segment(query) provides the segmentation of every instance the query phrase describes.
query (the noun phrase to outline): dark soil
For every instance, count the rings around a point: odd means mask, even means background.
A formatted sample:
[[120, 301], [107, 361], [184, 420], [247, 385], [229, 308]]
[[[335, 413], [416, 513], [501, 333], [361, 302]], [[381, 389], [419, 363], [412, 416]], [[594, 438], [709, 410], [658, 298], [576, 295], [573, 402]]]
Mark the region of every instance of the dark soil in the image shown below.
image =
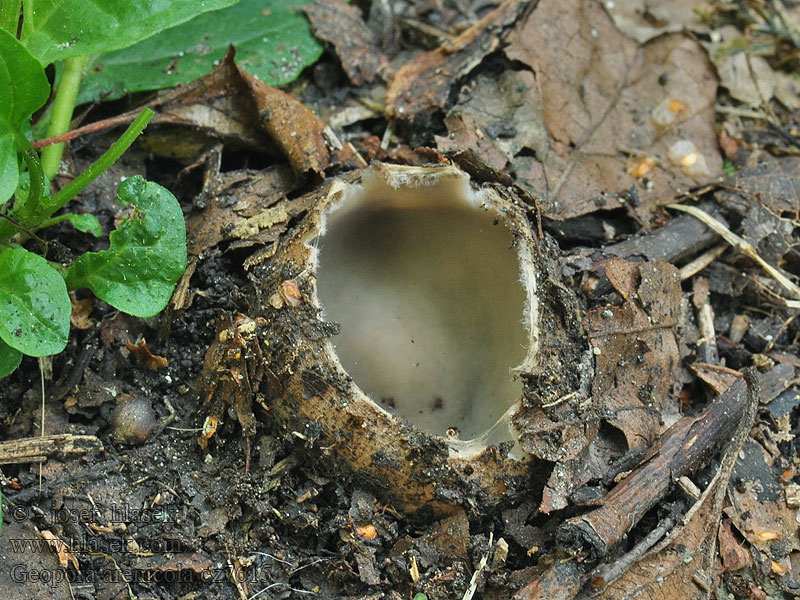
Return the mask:
[[[540, 510], [543, 494], [517, 500], [482, 516], [460, 509], [445, 519], [410, 519], [400, 514], [371, 488], [332, 472], [301, 438], [276, 428], [267, 406], [254, 403], [256, 434], [245, 438], [235, 412], [228, 407], [206, 453], [197, 442], [209, 411], [201, 379], [205, 356], [225, 315], [251, 312], [252, 285], [242, 265], [253, 249], [233, 248], [225, 242], [202, 253], [190, 283], [191, 301], [185, 308], [143, 321], [121, 314], [95, 299], [88, 330], [74, 330], [66, 351], [52, 358], [51, 377], [45, 380], [45, 432], [97, 435], [105, 450], [74, 458], [2, 466], [3, 534], [0, 538], [0, 599], [112, 599], [375, 598], [408, 599], [421, 592], [431, 600], [464, 599], [475, 571], [480, 570], [475, 598], [509, 598], [548, 566], [558, 524], [596, 503], [643, 456], [645, 444], [631, 444], [628, 423], [613, 413], [598, 411], [587, 435], [598, 443], [581, 455], [585, 468], [566, 460], [565, 475], [582, 479], [577, 489], [563, 488], [564, 504], [548, 514]], [[614, 244], [669, 220], [663, 210], [645, 224], [637, 208], [612, 210], [544, 222], [548, 245], [558, 257], [548, 273], [547, 328], [571, 332], [561, 347], [553, 346], [548, 370], [539, 381], [525, 381], [530, 389], [572, 389], [583, 384], [577, 366], [563, 378], [563, 364], [580, 358], [589, 346], [582, 315], [627, 302], [616, 281], [609, 283], [598, 264], [613, 254]], [[778, 362], [797, 362], [799, 326], [783, 308], [767, 304], [751, 278], [742, 282], [741, 271], [755, 272], [751, 260], [728, 255], [706, 271], [719, 339], [718, 357], [735, 369], [752, 363], [754, 354]], [[108, 231], [116, 214], [113, 191], [120, 177], [140, 173], [173, 189], [188, 216], [197, 213], [203, 168], [181, 172], [185, 165], [132, 149], [127, 158], [79, 199], [77, 210], [92, 210]], [[701, 409], [712, 395], [687, 368], [699, 353], [697, 322], [687, 300], [693, 292], [691, 280], [683, 282], [681, 317], [675, 305], [678, 361], [655, 406], [646, 404], [656, 430], [665, 419]], [[41, 435], [41, 368], [34, 359], [25, 358], [19, 370], [0, 384], [0, 441]], [[306, 103], [321, 113], [330, 112], [348, 97], [347, 81], [333, 56], [327, 56], [295, 86]], [[771, 446], [781, 451], [762, 476], [797, 463], [798, 399], [783, 395], [762, 413], [763, 431], [786, 433]], [[377, 118], [347, 126], [346, 138], [382, 159], [424, 161], [402, 142], [387, 155], [375, 149], [374, 135], [381, 136], [387, 123]], [[629, 548], [668, 515], [679, 515], [692, 501], [676, 488], [640, 521], [622, 550]], [[72, 144], [72, 159], [78, 168], [97, 157], [115, 136], [101, 133]], [[222, 173], [273, 165], [275, 158], [237, 151], [225, 154]], [[403, 142], [434, 145], [434, 135], [446, 133], [441, 114], [436, 113], [427, 128], [397, 132]], [[56, 232], [64, 257], [93, 248], [94, 241], [63, 227]], [[164, 369], [151, 370], [125, 347], [144, 338], [150, 351], [168, 361]], [[664, 375], [654, 349], [640, 340], [636, 352], [653, 380]], [[60, 567], [49, 548], [35, 546], [44, 530], [67, 543]], [[734, 317], [754, 307], [751, 326], [737, 342], [728, 337]], [[729, 206], [724, 211], [734, 230], [744, 218]], [[134, 406], [121, 422], [112, 418], [119, 404]], [[637, 388], [644, 402], [650, 402], [655, 384]], [[100, 109], [109, 115], [125, 110], [118, 102]], [[293, 199], [315, 187], [310, 181], [292, 192]], [[709, 481], [714, 467], [697, 475], [699, 485]], [[642, 253], [623, 257], [637, 263], [653, 258]], [[642, 307], [644, 317], [658, 319], [656, 308]], [[4, 569], [16, 566], [17, 580], [9, 580]], [[787, 256], [790, 267], [799, 263], [793, 249]], [[616, 380], [601, 391], [616, 390], [624, 383]], [[541, 226], [532, 209], [531, 228]], [[678, 253], [666, 260], [686, 262]]]

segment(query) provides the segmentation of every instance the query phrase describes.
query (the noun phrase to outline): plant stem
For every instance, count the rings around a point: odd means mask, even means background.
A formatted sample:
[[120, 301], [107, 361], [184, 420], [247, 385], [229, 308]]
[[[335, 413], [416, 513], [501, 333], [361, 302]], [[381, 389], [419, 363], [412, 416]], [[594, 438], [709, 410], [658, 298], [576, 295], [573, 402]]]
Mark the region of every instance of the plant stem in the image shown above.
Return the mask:
[[[30, 184], [27, 196], [24, 202], [15, 203], [10, 213], [10, 218], [0, 220], [0, 242], [8, 240], [19, 231], [23, 230], [36, 220], [34, 214], [42, 205], [45, 180], [38, 155], [28, 141], [21, 133], [15, 132], [15, 141], [17, 146], [22, 152], [29, 174]], [[22, 227], [18, 227], [14, 219], [18, 220]]]
[[139, 115], [129, 126], [119, 139], [111, 145], [109, 149], [80, 175], [47, 201], [48, 205], [48, 214], [45, 218], [51, 215], [84, 189], [115, 162], [131, 145], [146, 126], [153, 115], [153, 111], [148, 108], [144, 108]]
[[[88, 55], [66, 58], [64, 72], [53, 103], [51, 118], [47, 131], [47, 138], [63, 134], [68, 130], [80, 85], [83, 70], [88, 62]], [[60, 143], [43, 148], [41, 161], [44, 172], [51, 180], [58, 171], [64, 144]]]
[[22, 0], [4, 0], [0, 2], [0, 27], [10, 32], [15, 38], [17, 35], [19, 23], [21, 4]]

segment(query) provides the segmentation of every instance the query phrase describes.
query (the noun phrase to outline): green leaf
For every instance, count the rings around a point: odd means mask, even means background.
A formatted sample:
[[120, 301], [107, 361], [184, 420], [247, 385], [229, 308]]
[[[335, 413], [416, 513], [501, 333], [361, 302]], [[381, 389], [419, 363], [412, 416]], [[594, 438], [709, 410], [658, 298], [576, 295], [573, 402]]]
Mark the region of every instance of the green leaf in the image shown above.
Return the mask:
[[85, 74], [78, 97], [78, 104], [102, 98], [115, 99], [132, 92], [168, 88], [194, 80], [210, 71], [224, 56], [230, 44], [235, 45], [237, 62], [249, 73], [272, 85], [282, 85], [294, 80], [304, 68], [316, 62], [324, 48], [313, 36], [309, 23], [299, 8], [309, 0], [244, 0], [230, 8], [201, 15], [186, 23], [172, 28], [129, 48], [100, 56]]
[[180, 205], [169, 191], [158, 185], [137, 176], [126, 180], [119, 186], [118, 199], [123, 205], [134, 204], [136, 208], [133, 215], [122, 222], [110, 235], [110, 246], [108, 250], [83, 254], [70, 268], [66, 279], [70, 289], [89, 287], [95, 295], [122, 311], [138, 317], [154, 316], [165, 307], [178, 280], [184, 271], [187, 259], [185, 225]]
[[25, 354], [36, 357], [59, 353], [66, 347], [70, 324], [71, 304], [63, 277], [43, 258], [22, 248], [7, 248], [0, 256], [0, 339], [13, 348]]
[[0, 206], [7, 202], [14, 192], [18, 184], [19, 178], [19, 166], [17, 160], [16, 149], [13, 142], [13, 138], [7, 141], [3, 141], [4, 136], [2, 131], [0, 131]]
[[20, 364], [22, 357], [22, 353], [10, 347], [10, 346], [0, 339], [0, 378], [5, 377], [14, 371]]
[[21, 38], [32, 54], [44, 65], [73, 56], [102, 53], [126, 47], [163, 30], [188, 20], [201, 13], [230, 6], [237, 0], [171, 0], [167, 1], [137, 0], [23, 0], [23, 22]]
[[15, 137], [21, 134], [24, 124], [29, 121], [31, 115], [45, 103], [49, 94], [49, 85], [43, 68], [38, 62], [14, 36], [4, 29], [0, 29], [0, 145], [0, 204], [5, 203], [13, 193], [17, 185], [18, 172], [17, 153]]
[[95, 237], [101, 237], [103, 233], [102, 228], [98, 220], [93, 214], [89, 213], [75, 214], [77, 213], [67, 213], [50, 219], [41, 224], [40, 228], [51, 226], [63, 221], [67, 221], [78, 231], [91, 234]]
[[49, 96], [49, 85], [44, 70], [28, 50], [7, 31], [0, 29], [0, 88], [3, 92], [0, 96], [0, 119], [3, 125], [9, 125], [14, 129], [21, 131], [23, 123], [29, 119], [32, 114], [42, 106]]

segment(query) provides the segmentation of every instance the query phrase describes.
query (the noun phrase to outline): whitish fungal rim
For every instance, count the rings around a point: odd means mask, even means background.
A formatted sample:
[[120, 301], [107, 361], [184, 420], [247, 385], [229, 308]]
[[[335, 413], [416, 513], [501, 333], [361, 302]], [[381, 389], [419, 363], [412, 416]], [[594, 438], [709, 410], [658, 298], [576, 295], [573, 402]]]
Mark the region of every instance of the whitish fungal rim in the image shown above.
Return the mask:
[[[479, 454], [488, 446], [518, 439], [510, 420], [522, 397], [522, 386], [513, 373], [531, 371], [536, 357], [538, 311], [531, 235], [524, 213], [491, 188], [473, 188], [467, 175], [454, 167], [401, 167], [376, 164], [364, 171], [360, 184], [338, 183], [331, 187], [326, 207], [318, 212], [317, 222], [303, 241], [308, 250], [307, 272], [316, 273], [311, 301], [320, 307], [325, 318], [341, 324], [341, 331], [324, 345], [332, 363], [352, 377], [352, 400], [371, 403], [381, 412], [406, 418], [424, 432], [445, 438], [452, 457], [466, 458]], [[523, 453], [515, 447], [508, 456], [521, 459]]]

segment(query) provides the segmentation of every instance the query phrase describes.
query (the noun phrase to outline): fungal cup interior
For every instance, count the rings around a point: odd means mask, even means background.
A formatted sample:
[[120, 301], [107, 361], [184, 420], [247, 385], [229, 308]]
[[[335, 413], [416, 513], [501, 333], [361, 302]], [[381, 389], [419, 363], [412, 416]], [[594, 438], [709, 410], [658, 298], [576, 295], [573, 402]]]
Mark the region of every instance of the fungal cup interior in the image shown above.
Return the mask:
[[466, 176], [444, 178], [435, 185], [387, 183], [379, 174], [366, 174], [361, 185], [349, 185], [338, 202], [323, 214], [322, 234], [308, 243], [315, 248], [317, 298], [326, 319], [340, 323], [340, 333], [332, 338], [332, 351], [358, 388], [381, 409], [407, 419], [423, 431], [448, 438], [452, 445], [477, 445], [469, 440], [495, 443], [513, 438], [507, 417], [522, 395], [522, 383], [513, 377], [513, 369], [526, 361], [530, 343], [530, 289], [533, 284], [521, 271], [519, 240], [515, 243], [504, 214], [470, 186]]

